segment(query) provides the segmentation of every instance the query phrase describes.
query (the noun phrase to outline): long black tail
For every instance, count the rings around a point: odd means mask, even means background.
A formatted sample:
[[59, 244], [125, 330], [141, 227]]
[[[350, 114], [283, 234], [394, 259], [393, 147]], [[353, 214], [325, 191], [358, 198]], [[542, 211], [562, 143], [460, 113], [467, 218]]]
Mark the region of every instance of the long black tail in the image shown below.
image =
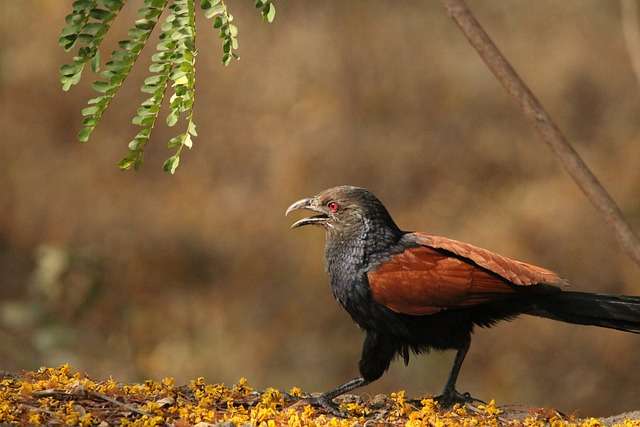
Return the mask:
[[527, 313], [538, 316], [575, 324], [592, 325], [636, 333], [640, 333], [640, 297], [634, 296], [619, 296], [567, 291], [563, 291], [558, 293], [541, 296]]

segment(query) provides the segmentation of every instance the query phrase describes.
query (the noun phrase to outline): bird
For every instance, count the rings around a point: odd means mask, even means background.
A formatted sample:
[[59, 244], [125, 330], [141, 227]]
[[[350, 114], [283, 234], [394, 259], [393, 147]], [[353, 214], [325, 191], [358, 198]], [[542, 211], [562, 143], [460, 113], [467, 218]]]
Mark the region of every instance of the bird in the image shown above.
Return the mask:
[[359, 376], [319, 395], [307, 398], [310, 403], [336, 416], [345, 415], [333, 401], [335, 397], [376, 381], [387, 371], [393, 359], [400, 356], [407, 365], [411, 353], [418, 354], [434, 350], [455, 350], [456, 354], [448, 379], [441, 394], [434, 398], [442, 408], [479, 401], [467, 393], [458, 392], [456, 386], [461, 367], [470, 347], [472, 333], [475, 327], [491, 327], [503, 320], [511, 320], [522, 314], [536, 316], [579, 325], [590, 325], [640, 334], [640, 297], [598, 294], [567, 290], [568, 283], [553, 271], [498, 254], [471, 244], [423, 232], [404, 231], [398, 227], [381, 201], [367, 189], [346, 185], [331, 188], [290, 204], [284, 215], [301, 209], [316, 213], [292, 223], [291, 228], [316, 225], [325, 231], [325, 262], [333, 295], [365, 334], [359, 366]]

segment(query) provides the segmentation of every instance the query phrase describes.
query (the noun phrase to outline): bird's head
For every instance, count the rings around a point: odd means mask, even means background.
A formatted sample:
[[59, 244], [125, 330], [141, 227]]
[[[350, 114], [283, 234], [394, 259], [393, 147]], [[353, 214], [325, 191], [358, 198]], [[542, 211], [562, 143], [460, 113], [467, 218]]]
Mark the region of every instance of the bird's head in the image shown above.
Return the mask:
[[401, 233], [400, 231], [384, 206], [372, 193], [363, 188], [351, 186], [339, 186], [325, 190], [314, 196], [296, 201], [287, 209], [285, 215], [297, 210], [303, 209], [316, 212], [316, 215], [301, 219], [292, 224], [291, 228], [296, 228], [308, 225], [318, 225], [324, 227], [329, 236], [334, 235], [346, 235], [354, 233], [366, 227], [382, 228], [386, 231]]

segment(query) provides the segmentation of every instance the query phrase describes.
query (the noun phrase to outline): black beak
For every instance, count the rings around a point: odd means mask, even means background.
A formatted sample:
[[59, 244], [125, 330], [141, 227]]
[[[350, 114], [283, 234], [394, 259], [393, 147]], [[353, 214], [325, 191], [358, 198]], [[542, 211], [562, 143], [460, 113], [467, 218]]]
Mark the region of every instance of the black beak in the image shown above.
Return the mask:
[[320, 214], [305, 218], [297, 221], [291, 225], [292, 229], [307, 225], [324, 225], [328, 219], [328, 215], [323, 212], [319, 207], [315, 199], [316, 198], [307, 198], [296, 201], [288, 207], [285, 213], [285, 216], [294, 211], [302, 209], [320, 212]]

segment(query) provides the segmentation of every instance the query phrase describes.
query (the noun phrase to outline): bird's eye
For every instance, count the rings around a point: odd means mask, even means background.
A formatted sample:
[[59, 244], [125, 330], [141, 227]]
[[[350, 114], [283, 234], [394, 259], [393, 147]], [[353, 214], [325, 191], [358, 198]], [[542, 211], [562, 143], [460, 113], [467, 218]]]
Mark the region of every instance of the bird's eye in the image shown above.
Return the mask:
[[327, 204], [327, 207], [331, 213], [336, 213], [339, 209], [340, 207], [338, 203], [332, 201]]

